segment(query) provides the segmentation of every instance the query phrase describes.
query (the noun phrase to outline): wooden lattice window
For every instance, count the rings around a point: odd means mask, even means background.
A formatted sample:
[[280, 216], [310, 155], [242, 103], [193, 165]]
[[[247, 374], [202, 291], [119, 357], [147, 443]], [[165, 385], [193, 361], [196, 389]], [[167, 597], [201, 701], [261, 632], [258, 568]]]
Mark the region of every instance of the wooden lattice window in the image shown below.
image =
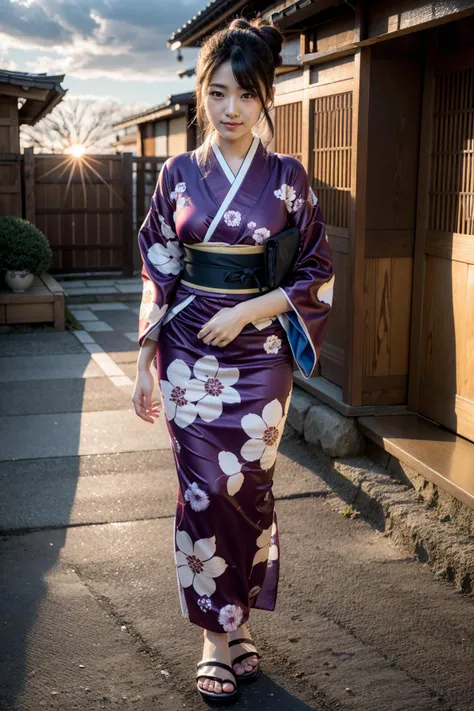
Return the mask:
[[348, 223], [351, 183], [352, 137], [352, 92], [323, 97], [314, 100], [313, 175], [313, 186], [320, 203], [326, 224], [346, 228]]
[[429, 230], [474, 235], [474, 67], [437, 77], [436, 82], [431, 170], [430, 195]]
[[302, 155], [302, 102], [298, 102], [275, 107], [275, 152], [292, 156], [301, 161]]

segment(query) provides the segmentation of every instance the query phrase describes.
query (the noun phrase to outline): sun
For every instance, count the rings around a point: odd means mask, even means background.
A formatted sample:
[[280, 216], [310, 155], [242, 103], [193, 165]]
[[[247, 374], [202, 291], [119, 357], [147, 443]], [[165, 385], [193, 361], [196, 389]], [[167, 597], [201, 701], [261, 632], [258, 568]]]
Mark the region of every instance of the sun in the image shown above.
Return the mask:
[[78, 144], [72, 144], [67, 150], [67, 152], [76, 158], [80, 158], [84, 155], [86, 151], [85, 146]]

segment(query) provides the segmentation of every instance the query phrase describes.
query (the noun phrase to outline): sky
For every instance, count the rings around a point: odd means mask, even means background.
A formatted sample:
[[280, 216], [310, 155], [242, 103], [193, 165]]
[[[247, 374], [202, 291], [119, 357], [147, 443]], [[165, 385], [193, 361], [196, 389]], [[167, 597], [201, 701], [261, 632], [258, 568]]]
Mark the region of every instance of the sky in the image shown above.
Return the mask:
[[0, 68], [28, 72], [66, 75], [62, 85], [71, 97], [92, 97], [114, 99], [125, 105], [145, 107], [160, 104], [171, 94], [194, 90], [194, 78], [180, 79], [175, 72], [194, 66], [198, 50], [183, 48], [183, 60], [178, 63], [177, 54], [167, 47], [167, 38], [207, 5], [206, 0], [0, 0]]

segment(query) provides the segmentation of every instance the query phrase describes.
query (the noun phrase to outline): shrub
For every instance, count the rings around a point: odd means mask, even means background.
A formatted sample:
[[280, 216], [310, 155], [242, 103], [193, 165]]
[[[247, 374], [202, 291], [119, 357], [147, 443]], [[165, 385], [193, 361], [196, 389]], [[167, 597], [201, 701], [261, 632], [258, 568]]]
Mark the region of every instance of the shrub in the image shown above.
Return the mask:
[[0, 268], [8, 270], [27, 270], [38, 275], [50, 268], [52, 261], [52, 251], [48, 240], [40, 230], [26, 220], [12, 216], [0, 217]]

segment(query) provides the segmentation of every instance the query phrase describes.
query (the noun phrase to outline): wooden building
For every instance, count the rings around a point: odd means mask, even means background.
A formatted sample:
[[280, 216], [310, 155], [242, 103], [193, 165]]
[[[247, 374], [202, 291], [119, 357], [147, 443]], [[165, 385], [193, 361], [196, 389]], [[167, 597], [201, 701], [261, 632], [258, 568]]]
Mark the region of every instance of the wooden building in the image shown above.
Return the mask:
[[198, 46], [206, 35], [242, 12], [251, 18], [258, 11], [274, 21], [285, 32], [290, 46], [298, 45], [299, 64], [283, 67], [276, 78], [275, 139], [270, 149], [296, 156], [305, 165], [321, 205], [334, 257], [336, 277], [335, 299], [320, 363], [320, 375], [307, 381], [295, 374], [295, 381], [347, 416], [356, 416], [367, 436], [468, 505], [474, 507], [474, 201], [474, 2], [463, 0], [351, 0], [306, 0], [275, 2], [216, 0], [169, 38], [171, 48]]
[[66, 92], [60, 85], [66, 75], [50, 76], [43, 74], [35, 74], [0, 70], [0, 215], [22, 216], [23, 209], [21, 184], [22, 180], [20, 145], [20, 124], [33, 125], [50, 112], [62, 99]]
[[[117, 136], [116, 146], [117, 152], [132, 151], [138, 156], [155, 156], [166, 157], [194, 149], [196, 145], [196, 126], [193, 122], [195, 111], [195, 104], [193, 92], [189, 92], [181, 94], [170, 95], [165, 102], [146, 111], [128, 118], [114, 125], [117, 130], [124, 133]], [[135, 131], [135, 141], [133, 141], [133, 131]]]

